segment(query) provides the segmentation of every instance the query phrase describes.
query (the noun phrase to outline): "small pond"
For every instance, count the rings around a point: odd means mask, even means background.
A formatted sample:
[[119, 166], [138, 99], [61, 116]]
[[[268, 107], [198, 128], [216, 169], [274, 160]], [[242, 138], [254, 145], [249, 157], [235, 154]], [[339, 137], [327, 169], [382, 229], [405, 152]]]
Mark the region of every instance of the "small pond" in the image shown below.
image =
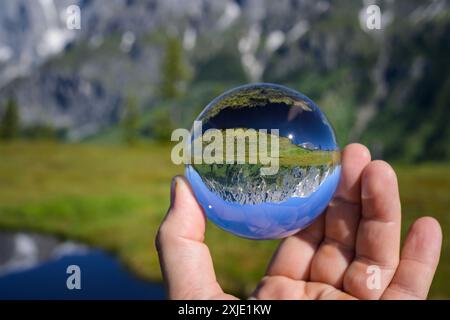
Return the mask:
[[[90, 248], [84, 245], [68, 241], [62, 242], [55, 238], [49, 236], [37, 234], [8, 232], [0, 232], [0, 300], [9, 299], [165, 299], [165, 291], [161, 284], [148, 282], [135, 277], [112, 256], [101, 250]], [[69, 290], [67, 286], [67, 280], [73, 273], [67, 274], [67, 267], [74, 264], [79, 267], [80, 273], [79, 281], [81, 288]]]

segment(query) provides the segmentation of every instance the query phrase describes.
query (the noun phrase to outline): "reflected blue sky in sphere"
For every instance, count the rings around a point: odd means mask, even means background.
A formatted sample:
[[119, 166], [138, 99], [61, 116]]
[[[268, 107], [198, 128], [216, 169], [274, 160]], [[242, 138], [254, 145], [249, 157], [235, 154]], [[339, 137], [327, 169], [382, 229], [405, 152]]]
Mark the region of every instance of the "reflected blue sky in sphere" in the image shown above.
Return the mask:
[[323, 212], [330, 201], [336, 189], [340, 178], [341, 168], [337, 167], [333, 173], [323, 184], [320, 189], [307, 198], [292, 198], [282, 203], [267, 203], [252, 205], [243, 205], [231, 202], [226, 202], [208, 189], [203, 182], [199, 175], [191, 165], [186, 170], [186, 176], [191, 184], [197, 198], [205, 212], [208, 218], [218, 226], [227, 231], [242, 237], [252, 239], [274, 239], [286, 237], [309, 225]]

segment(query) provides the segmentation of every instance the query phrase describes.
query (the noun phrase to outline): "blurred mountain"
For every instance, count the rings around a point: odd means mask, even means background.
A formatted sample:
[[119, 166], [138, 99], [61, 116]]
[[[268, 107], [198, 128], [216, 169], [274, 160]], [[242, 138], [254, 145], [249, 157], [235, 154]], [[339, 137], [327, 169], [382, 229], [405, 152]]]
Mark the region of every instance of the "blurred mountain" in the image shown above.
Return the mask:
[[[101, 1], [83, 0], [18, 0], [0, 2], [0, 106], [10, 95], [17, 99], [23, 126], [44, 123], [66, 130], [68, 139], [78, 140], [106, 130], [117, 125], [123, 115], [125, 101], [131, 96], [136, 99], [143, 115], [142, 133], [151, 135], [157, 131], [153, 126], [189, 126], [196, 114], [214, 97], [230, 87], [248, 82], [263, 81], [285, 84], [303, 92], [318, 103], [334, 124], [341, 144], [357, 140], [368, 144], [376, 156], [410, 161], [450, 159], [450, 130], [447, 124], [450, 119], [450, 11], [447, 0], [421, 1], [417, 0], [377, 1], [382, 13], [382, 30], [368, 30], [365, 26], [365, 9], [372, 1], [242, 0], [215, 1], [207, 0], [152, 0], [144, 1], [122, 0]], [[181, 52], [170, 55], [181, 59], [189, 76], [181, 77], [174, 85], [178, 93], [172, 97], [165, 95], [162, 86], [170, 80], [166, 53], [171, 41], [178, 41]], [[66, 26], [66, 7], [77, 3], [81, 9], [81, 30], [68, 30]], [[169, 119], [162, 121], [160, 115], [165, 113]]]
[[17, 77], [28, 75], [32, 69], [51, 55], [60, 52], [68, 42], [74, 39], [74, 33], [64, 27], [60, 18], [59, 13], [62, 8], [63, 2], [68, 6], [68, 1], [62, 1], [59, 7], [55, 5], [52, 1], [32, 1], [19, 0], [15, 1], [3, 1], [0, 5], [0, 20], [1, 24], [0, 33], [0, 86]]

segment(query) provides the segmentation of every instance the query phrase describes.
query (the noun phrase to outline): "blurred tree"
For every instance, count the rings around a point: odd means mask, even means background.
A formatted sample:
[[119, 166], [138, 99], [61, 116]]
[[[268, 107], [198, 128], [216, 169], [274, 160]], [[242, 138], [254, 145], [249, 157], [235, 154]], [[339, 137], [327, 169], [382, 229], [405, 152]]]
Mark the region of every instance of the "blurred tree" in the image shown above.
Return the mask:
[[183, 91], [183, 85], [186, 85], [186, 81], [190, 78], [190, 74], [188, 66], [183, 55], [183, 48], [178, 38], [173, 37], [169, 37], [166, 42], [165, 53], [161, 71], [162, 77], [161, 93], [162, 97], [170, 99], [179, 97]]
[[122, 121], [123, 136], [124, 140], [127, 144], [131, 145], [136, 143], [138, 138], [139, 120], [140, 114], [139, 116], [139, 111], [137, 105], [137, 101], [135, 97], [129, 97], [125, 105], [125, 110], [124, 115]]
[[225, 82], [236, 83], [238, 84], [247, 82], [247, 77], [242, 66], [240, 54], [235, 52], [229, 52], [229, 50], [225, 50], [203, 60], [197, 61], [194, 82], [205, 82], [209, 83], [214, 82], [224, 83]]
[[6, 140], [11, 140], [17, 137], [19, 133], [19, 113], [16, 101], [11, 97], [7, 102], [5, 111], [0, 123], [0, 138]]
[[25, 139], [32, 140], [57, 140], [62, 133], [55, 129], [51, 124], [42, 123], [38, 123], [27, 127], [22, 131], [22, 135]]
[[158, 108], [153, 111], [152, 115], [152, 119], [150, 123], [151, 133], [154, 139], [161, 142], [165, 142], [170, 141], [170, 139], [172, 132], [176, 127], [172, 119], [168, 110], [163, 108]]

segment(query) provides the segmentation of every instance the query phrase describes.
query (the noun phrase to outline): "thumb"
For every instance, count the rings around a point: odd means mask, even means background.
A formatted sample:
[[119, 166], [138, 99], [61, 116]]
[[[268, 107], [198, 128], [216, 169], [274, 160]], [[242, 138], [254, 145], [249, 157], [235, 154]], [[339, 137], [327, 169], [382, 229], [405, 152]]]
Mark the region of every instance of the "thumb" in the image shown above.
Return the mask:
[[169, 292], [169, 297], [173, 299], [207, 299], [223, 293], [216, 280], [211, 256], [208, 247], [203, 243], [206, 223], [206, 218], [192, 191], [189, 184], [184, 177], [177, 176], [172, 180], [171, 195], [171, 205], [165, 218], [159, 229], [156, 239], [156, 244], [163, 276]]
[[176, 176], [172, 179], [171, 188], [171, 203], [167, 214], [161, 227], [164, 226], [172, 228], [171, 233], [176, 236], [198, 241], [203, 242], [206, 224], [206, 217], [195, 197], [188, 181], [182, 176]]

